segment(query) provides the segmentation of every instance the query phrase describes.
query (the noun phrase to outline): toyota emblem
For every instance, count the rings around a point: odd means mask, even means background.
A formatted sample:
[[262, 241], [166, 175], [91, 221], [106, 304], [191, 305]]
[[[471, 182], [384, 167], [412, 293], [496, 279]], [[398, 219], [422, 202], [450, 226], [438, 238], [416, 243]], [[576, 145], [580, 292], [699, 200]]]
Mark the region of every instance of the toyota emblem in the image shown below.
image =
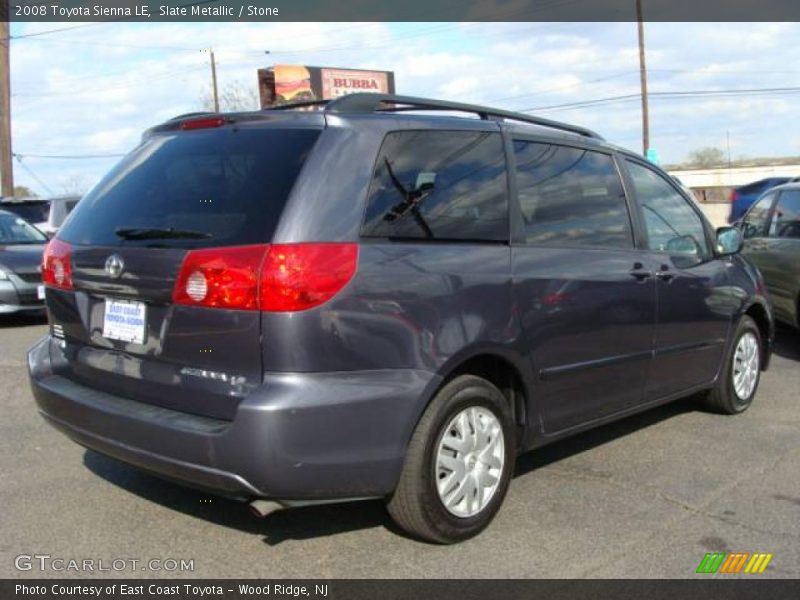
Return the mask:
[[114, 254], [109, 256], [105, 263], [105, 270], [108, 275], [113, 278], [119, 278], [123, 272], [125, 267], [124, 262], [119, 255]]

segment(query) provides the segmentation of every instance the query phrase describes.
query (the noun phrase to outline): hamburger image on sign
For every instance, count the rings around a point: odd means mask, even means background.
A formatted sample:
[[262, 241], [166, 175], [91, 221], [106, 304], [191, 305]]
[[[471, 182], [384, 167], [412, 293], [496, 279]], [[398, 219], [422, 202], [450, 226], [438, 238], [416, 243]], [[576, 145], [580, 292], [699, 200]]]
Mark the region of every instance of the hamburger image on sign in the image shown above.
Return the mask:
[[276, 103], [280, 104], [312, 101], [317, 99], [312, 89], [310, 72], [306, 67], [299, 65], [277, 65], [274, 67]]

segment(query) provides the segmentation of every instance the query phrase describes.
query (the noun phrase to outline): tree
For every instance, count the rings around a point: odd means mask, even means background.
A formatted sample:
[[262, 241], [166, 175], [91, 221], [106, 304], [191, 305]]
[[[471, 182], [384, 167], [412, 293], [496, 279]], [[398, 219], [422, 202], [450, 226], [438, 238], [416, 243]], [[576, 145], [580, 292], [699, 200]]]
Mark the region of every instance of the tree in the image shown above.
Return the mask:
[[67, 196], [82, 196], [87, 190], [89, 186], [87, 184], [85, 178], [81, 174], [73, 173], [62, 179], [60, 185], [62, 193]]
[[727, 158], [725, 153], [722, 149], [714, 147], [704, 147], [690, 152], [686, 162], [687, 166], [698, 168], [708, 168], [727, 164]]
[[[257, 110], [261, 107], [257, 88], [246, 85], [242, 80], [235, 80], [224, 85], [219, 91], [219, 103], [220, 111], [224, 112], [229, 111], [233, 112], [240, 111]], [[208, 89], [203, 92], [200, 101], [203, 110], [213, 111], [214, 107], [212, 90]]]
[[24, 198], [28, 197], [32, 198], [37, 197], [36, 193], [26, 186], [20, 185], [15, 185], [13, 192], [14, 197], [19, 198]]

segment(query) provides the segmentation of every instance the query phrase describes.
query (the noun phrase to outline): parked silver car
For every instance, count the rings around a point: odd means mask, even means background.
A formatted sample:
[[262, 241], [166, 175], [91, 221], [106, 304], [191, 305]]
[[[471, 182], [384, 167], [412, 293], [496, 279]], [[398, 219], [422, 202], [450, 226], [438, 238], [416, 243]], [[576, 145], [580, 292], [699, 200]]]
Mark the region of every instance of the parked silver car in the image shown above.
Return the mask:
[[44, 286], [41, 279], [40, 266], [47, 238], [44, 234], [17, 215], [0, 209], [0, 314], [28, 311], [42, 311], [44, 307]]

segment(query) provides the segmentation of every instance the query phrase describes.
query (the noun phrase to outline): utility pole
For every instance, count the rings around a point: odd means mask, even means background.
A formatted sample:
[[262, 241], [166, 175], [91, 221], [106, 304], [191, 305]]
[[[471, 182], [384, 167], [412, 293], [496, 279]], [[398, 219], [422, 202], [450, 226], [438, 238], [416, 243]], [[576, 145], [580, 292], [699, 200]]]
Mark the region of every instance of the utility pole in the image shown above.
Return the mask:
[[647, 84], [646, 59], [645, 54], [644, 31], [642, 5], [642, 0], [636, 0], [636, 7], [638, 31], [639, 58], [640, 68], [641, 95], [642, 107], [643, 153], [646, 155], [650, 147], [649, 124], [649, 114]]
[[10, 49], [9, 14], [9, 5], [8, 0], [0, 0], [0, 177], [1, 181], [0, 190], [0, 196], [13, 196], [14, 190], [11, 139], [11, 122], [10, 81], [10, 60], [9, 53]]
[[728, 169], [732, 168], [731, 167], [732, 161], [731, 156], [730, 135], [730, 131], [726, 129], [726, 139], [727, 149], [728, 165]]
[[218, 89], [216, 71], [215, 57], [213, 49], [209, 49], [211, 69], [212, 85], [213, 102], [214, 106], [214, 112], [219, 112], [219, 108]]

